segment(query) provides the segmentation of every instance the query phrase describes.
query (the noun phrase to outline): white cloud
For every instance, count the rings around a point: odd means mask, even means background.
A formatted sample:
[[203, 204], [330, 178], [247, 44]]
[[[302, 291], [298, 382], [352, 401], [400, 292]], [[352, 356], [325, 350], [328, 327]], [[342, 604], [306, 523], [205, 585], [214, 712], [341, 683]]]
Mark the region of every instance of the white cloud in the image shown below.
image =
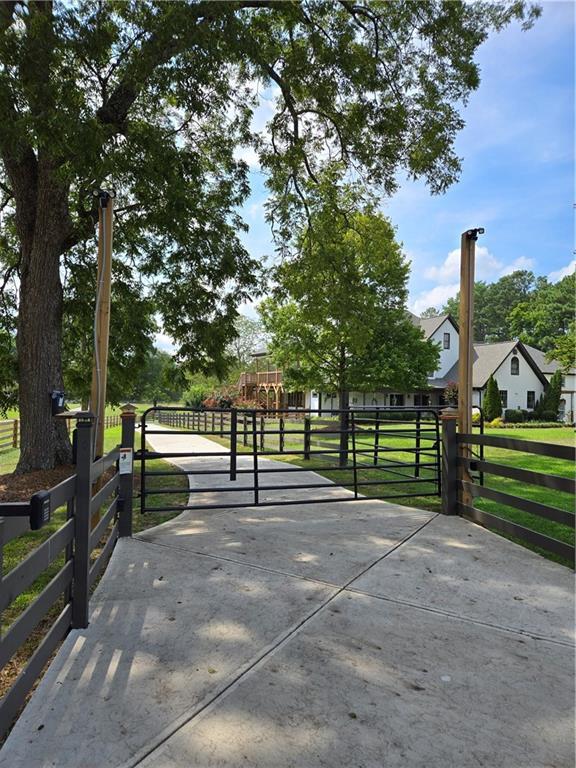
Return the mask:
[[[435, 287], [417, 294], [410, 304], [410, 308], [415, 314], [419, 314], [429, 307], [441, 308], [448, 298], [455, 296], [459, 290], [460, 266], [460, 249], [455, 249], [449, 253], [443, 263], [439, 266], [431, 266], [424, 270], [425, 277], [438, 283]], [[475, 279], [492, 282], [517, 270], [530, 269], [534, 266], [534, 259], [521, 256], [506, 264], [498, 259], [484, 246], [476, 246]]]
[[[507, 264], [499, 260], [484, 246], [476, 246], [475, 280], [485, 280], [492, 281], [519, 269], [529, 269], [534, 266], [534, 260], [523, 256], [519, 257]], [[460, 272], [460, 249], [452, 250], [440, 266], [432, 266], [425, 270], [424, 275], [429, 279], [434, 280], [442, 284], [449, 284], [458, 279]]]
[[155, 344], [156, 348], [169, 353], [172, 354], [176, 351], [174, 340], [168, 335], [164, 333], [157, 333], [155, 336]]
[[531, 258], [520, 256], [508, 265], [503, 267], [500, 273], [500, 277], [511, 274], [515, 271], [520, 270], [528, 270], [532, 269], [535, 265], [535, 260]]
[[459, 289], [459, 282], [449, 284], [439, 285], [427, 291], [421, 292], [417, 297], [410, 305], [410, 310], [414, 313], [418, 315], [426, 309], [431, 306], [439, 308], [450, 298], [456, 295]]
[[256, 152], [253, 147], [245, 147], [237, 147], [234, 151], [234, 156], [236, 160], [244, 160], [248, 166], [252, 169], [256, 169], [260, 168], [258, 156]]
[[548, 280], [551, 282], [557, 282], [564, 278], [572, 274], [576, 271], [576, 259], [573, 259], [569, 264], [562, 268], [556, 271], [551, 272], [548, 276]]

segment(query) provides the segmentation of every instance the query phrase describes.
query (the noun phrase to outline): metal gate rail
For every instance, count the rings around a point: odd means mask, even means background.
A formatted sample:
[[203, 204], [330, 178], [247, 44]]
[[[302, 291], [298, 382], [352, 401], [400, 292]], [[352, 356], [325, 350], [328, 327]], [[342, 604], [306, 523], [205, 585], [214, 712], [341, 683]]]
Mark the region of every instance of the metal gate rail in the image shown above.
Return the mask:
[[[158, 405], [144, 412], [141, 425], [141, 447], [135, 458], [141, 461], [140, 509], [142, 513], [149, 512], [219, 509], [252, 506], [277, 506], [303, 503], [307, 504], [354, 500], [361, 497], [361, 489], [367, 489], [368, 498], [387, 500], [441, 495], [440, 434], [437, 409], [429, 407], [371, 407], [317, 412], [285, 409], [261, 410], [217, 409], [205, 410]], [[187, 489], [190, 494], [222, 494], [226, 497], [217, 503], [168, 506], [147, 504], [148, 497], [182, 493], [183, 488], [159, 488], [148, 482], [155, 477], [182, 475], [228, 477], [227, 484], [193, 487]], [[154, 428], [155, 423], [168, 428], [172, 435], [198, 435], [223, 441], [231, 447], [220, 451], [154, 451], [147, 448], [147, 436], [166, 434], [166, 428]], [[340, 496], [281, 499], [262, 498], [264, 493], [303, 490], [348, 488], [348, 494]], [[153, 459], [180, 459], [200, 466], [180, 466], [174, 470], [148, 470], [147, 462]], [[294, 473], [294, 481], [287, 484], [266, 483], [265, 476], [271, 473]], [[229, 460], [226, 468], [202, 467], [201, 461], [208, 458]], [[314, 478], [298, 482], [298, 473], [315, 472], [319, 481], [326, 473], [335, 479], [320, 483]], [[275, 462], [278, 466], [262, 466], [260, 460], [281, 458], [299, 462], [300, 466], [286, 466], [285, 462]], [[252, 500], [239, 503], [225, 500], [232, 493], [249, 493]], [[253, 475], [250, 485], [235, 484], [239, 476]], [[248, 459], [248, 467], [243, 460], [238, 467], [239, 457]]]

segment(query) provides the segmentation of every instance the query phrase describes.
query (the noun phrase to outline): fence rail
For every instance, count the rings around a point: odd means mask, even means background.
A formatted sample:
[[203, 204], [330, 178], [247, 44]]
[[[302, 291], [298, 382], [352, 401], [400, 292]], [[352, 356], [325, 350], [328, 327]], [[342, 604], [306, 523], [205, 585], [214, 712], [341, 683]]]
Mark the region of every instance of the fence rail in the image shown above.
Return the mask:
[[[62, 602], [62, 607], [43, 632], [41, 640], [16, 679], [0, 702], [0, 738], [7, 732], [48, 660], [71, 628], [82, 628], [88, 625], [90, 590], [107, 563], [119, 537], [132, 535], [132, 474], [120, 474], [116, 465], [119, 458], [119, 447], [94, 463], [92, 456], [93, 436], [93, 417], [78, 418], [76, 433], [76, 473], [51, 489], [35, 493], [28, 502], [0, 503], [0, 613], [4, 612], [60, 559], [62, 564], [49, 582], [24, 610], [12, 622], [6, 632], [0, 635], [0, 668], [6, 665]], [[41, 528], [52, 520], [55, 512], [65, 506], [65, 522], [5, 575], [1, 572], [5, 547], [24, 533]], [[122, 419], [122, 447], [131, 449], [133, 445], [135, 413], [129, 411]], [[99, 511], [104, 505], [105, 509], [101, 517]]]
[[3, 450], [18, 447], [19, 437], [19, 422], [16, 418], [12, 420], [0, 421], [0, 450]]
[[[484, 446], [563, 460], [573, 465], [576, 458], [575, 447], [491, 435], [457, 434], [455, 421], [448, 420], [443, 422], [443, 441], [444, 511], [449, 514], [459, 514], [470, 520], [563, 558], [574, 565], [575, 559], [575, 549], [573, 545], [475, 506], [476, 499], [484, 499], [574, 529], [575, 525], [574, 513], [547, 503], [509, 493], [490, 486], [490, 478], [504, 478], [522, 483], [524, 488], [541, 487], [575, 496], [576, 484], [574, 479], [555, 474], [540, 472], [487, 460], [478, 460], [472, 453], [472, 446]], [[472, 482], [472, 472], [480, 471], [484, 479], [484, 485]]]
[[[0, 421], [0, 451], [9, 449], [18, 448], [20, 444], [20, 419], [12, 419], [8, 420]], [[109, 415], [105, 416], [104, 429], [110, 429], [121, 425], [121, 415]], [[70, 433], [70, 421], [65, 422]]]

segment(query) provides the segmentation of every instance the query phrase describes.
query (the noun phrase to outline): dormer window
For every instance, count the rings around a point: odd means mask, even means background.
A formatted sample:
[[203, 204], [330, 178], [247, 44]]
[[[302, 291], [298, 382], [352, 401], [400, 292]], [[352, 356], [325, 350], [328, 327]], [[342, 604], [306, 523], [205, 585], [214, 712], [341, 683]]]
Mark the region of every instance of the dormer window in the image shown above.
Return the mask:
[[451, 333], [447, 332], [443, 334], [443, 348], [447, 350], [448, 349], [450, 349], [450, 334]]
[[519, 375], [519, 358], [515, 356], [511, 358], [511, 375]]

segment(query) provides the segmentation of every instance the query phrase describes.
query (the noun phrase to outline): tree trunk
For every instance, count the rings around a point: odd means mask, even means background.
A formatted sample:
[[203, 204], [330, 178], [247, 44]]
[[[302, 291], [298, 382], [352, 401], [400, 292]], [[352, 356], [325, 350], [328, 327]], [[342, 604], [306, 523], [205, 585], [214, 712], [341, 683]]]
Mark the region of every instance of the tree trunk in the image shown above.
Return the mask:
[[70, 462], [72, 457], [70, 442], [64, 421], [54, 419], [51, 412], [51, 392], [55, 389], [63, 389], [62, 360], [62, 286], [60, 278], [60, 258], [66, 239], [68, 222], [67, 195], [52, 179], [49, 169], [43, 169], [39, 163], [34, 223], [19, 231], [22, 249], [20, 299], [17, 340], [19, 375], [19, 398], [21, 433], [21, 453], [16, 472], [22, 473], [38, 469], [50, 469], [57, 465]]

